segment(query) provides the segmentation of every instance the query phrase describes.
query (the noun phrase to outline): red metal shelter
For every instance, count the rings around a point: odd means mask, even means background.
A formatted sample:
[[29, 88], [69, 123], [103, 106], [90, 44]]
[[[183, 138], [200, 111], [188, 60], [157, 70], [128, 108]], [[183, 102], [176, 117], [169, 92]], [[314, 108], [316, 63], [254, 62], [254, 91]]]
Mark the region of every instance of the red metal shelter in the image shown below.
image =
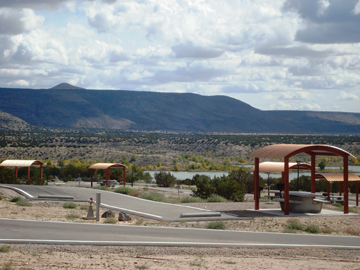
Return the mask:
[[342, 149], [337, 147], [325, 145], [289, 144], [278, 144], [264, 147], [255, 151], [248, 156], [255, 159], [254, 182], [255, 206], [255, 210], [259, 210], [259, 196], [257, 191], [259, 188], [259, 162], [260, 158], [265, 158], [284, 159], [284, 172], [283, 176], [284, 188], [284, 214], [289, 216], [289, 161], [290, 157], [303, 153], [308, 154], [311, 158], [311, 193], [315, 193], [315, 176], [316, 166], [315, 162], [316, 156], [339, 156], [343, 158], [343, 164], [344, 172], [343, 170], [344, 188], [344, 213], [348, 214], [348, 160], [349, 156], [355, 157], [353, 155]]
[[4, 160], [0, 165], [0, 166], [5, 167], [15, 167], [15, 175], [17, 178], [18, 174], [18, 167], [28, 167], [28, 179], [30, 179], [30, 166], [40, 166], [40, 179], [42, 179], [43, 173], [43, 167], [42, 169], [43, 164], [41, 161], [37, 160]]
[[110, 169], [113, 168], [123, 168], [123, 184], [125, 187], [126, 179], [126, 166], [122, 164], [116, 163], [97, 163], [90, 166], [89, 169], [91, 169], [91, 187], [93, 187], [93, 169], [105, 169], [106, 171], [106, 185], [108, 188], [108, 182], [110, 179]]
[[[341, 183], [344, 181], [343, 174], [339, 173], [328, 173], [326, 174], [316, 174], [315, 177], [317, 179], [323, 179], [327, 180], [327, 199], [330, 200], [330, 182], [339, 182], [339, 192], [341, 196]], [[356, 181], [356, 206], [358, 206], [358, 202], [359, 186], [360, 177], [358, 175], [352, 174], [348, 174], [348, 181]]]

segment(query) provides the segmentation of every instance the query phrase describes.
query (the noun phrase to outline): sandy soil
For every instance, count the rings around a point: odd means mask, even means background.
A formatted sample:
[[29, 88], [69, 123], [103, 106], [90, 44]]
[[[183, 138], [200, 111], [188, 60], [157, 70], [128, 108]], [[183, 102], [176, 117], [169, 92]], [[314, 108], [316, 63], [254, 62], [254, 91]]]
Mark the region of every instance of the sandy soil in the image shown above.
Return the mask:
[[[306, 269], [310, 268], [319, 269], [360, 269], [360, 250], [345, 250], [302, 248], [273, 249], [233, 248], [136, 247], [118, 247], [39, 245], [0, 245], [0, 268], [5, 269], [185, 269], [255, 269], [259, 268], [276, 269]], [[225, 225], [227, 230], [259, 231], [284, 232], [290, 221], [298, 221], [305, 227], [309, 225], [314, 225], [321, 229], [321, 234], [344, 235], [360, 236], [360, 216], [316, 217], [305, 217], [295, 218], [255, 215], [243, 210], [253, 208], [253, 203], [208, 203], [186, 204], [192, 206], [233, 213], [241, 215], [247, 215], [252, 219], [237, 221], [226, 221]], [[0, 194], [3, 194], [0, 203], [0, 217], [5, 218], [75, 222], [96, 222], [82, 220], [81, 216], [87, 216], [88, 203], [76, 203], [76, 209], [68, 209], [63, 207], [64, 202], [50, 201], [28, 201], [32, 206], [21, 206], [7, 200], [20, 195], [15, 192], [7, 189], [0, 189]], [[131, 215], [132, 220], [128, 222], [116, 222], [115, 226], [123, 224], [132, 224], [136, 226], [168, 226], [205, 228], [210, 222], [191, 222], [169, 223], [155, 221]], [[275, 208], [272, 204], [261, 203], [261, 207]], [[309, 233], [303, 230], [299, 230], [295, 233]], [[110, 221], [102, 218], [100, 222]], [[101, 209], [102, 213], [107, 209]]]

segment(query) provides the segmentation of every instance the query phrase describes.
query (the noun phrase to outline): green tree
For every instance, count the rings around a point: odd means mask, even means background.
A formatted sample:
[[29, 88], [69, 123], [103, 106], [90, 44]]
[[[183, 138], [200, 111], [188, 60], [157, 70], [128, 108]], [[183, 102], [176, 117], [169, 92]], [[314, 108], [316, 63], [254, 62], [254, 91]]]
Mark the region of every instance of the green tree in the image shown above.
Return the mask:
[[326, 159], [322, 159], [318, 164], [318, 166], [321, 171], [325, 169], [328, 163], [328, 160]]
[[176, 179], [176, 177], [169, 172], [168, 173], [161, 171], [163, 172], [155, 173], [154, 175], [156, 182], [157, 186], [162, 187], [173, 187], [175, 183]]
[[[253, 193], [254, 189], [254, 183], [253, 185], [254, 180], [254, 176], [250, 173], [249, 169], [248, 169], [244, 167], [240, 167], [237, 169], [233, 170], [229, 173], [228, 178], [234, 180], [238, 183], [240, 184], [244, 184], [247, 193]], [[263, 180], [260, 179], [260, 186], [264, 186]]]
[[147, 183], [151, 183], [152, 179], [151, 174], [149, 172], [145, 172], [143, 178], [142, 179]]
[[221, 177], [214, 177], [214, 178], [211, 183], [215, 188], [215, 193], [220, 196], [232, 201], [239, 202], [243, 202], [244, 200], [244, 196], [246, 193], [245, 183], [239, 183], [235, 180], [224, 175]]
[[209, 176], [197, 174], [193, 176], [192, 181], [195, 186], [196, 184], [196, 190], [193, 190], [193, 196], [203, 198], [201, 199], [205, 199], [216, 192], [216, 188], [212, 185], [211, 184], [211, 180]]
[[0, 167], [0, 183], [9, 184], [19, 184], [19, 180], [15, 177], [15, 173], [14, 170], [12, 170], [6, 167]]

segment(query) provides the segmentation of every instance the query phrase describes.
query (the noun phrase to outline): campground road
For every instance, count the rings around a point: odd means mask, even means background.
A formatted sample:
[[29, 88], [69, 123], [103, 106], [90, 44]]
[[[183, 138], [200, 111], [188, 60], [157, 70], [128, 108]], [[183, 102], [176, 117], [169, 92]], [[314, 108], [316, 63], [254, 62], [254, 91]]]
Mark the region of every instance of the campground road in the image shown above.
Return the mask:
[[[129, 214], [133, 214], [144, 217], [157, 220], [169, 222], [175, 221], [208, 220], [217, 220], [242, 219], [222, 212], [220, 217], [218, 212], [181, 205], [165, 203], [147, 200], [113, 192], [89, 188], [58, 186], [44, 186], [22, 185], [0, 185], [0, 187], [5, 187], [13, 189], [30, 199], [38, 199], [39, 195], [55, 196], [72, 196], [74, 201], [87, 201], [91, 198], [96, 199], [96, 193], [101, 193], [101, 207], [125, 212]], [[199, 217], [199, 215], [209, 215], [206, 217]], [[188, 215], [185, 217], [181, 217], [182, 214]]]
[[0, 243], [55, 244], [120, 245], [183, 246], [237, 247], [242, 246], [265, 247], [320, 247], [339, 248], [360, 249], [360, 242], [359, 237], [305, 235], [295, 234], [273, 233], [231, 231], [200, 229], [136, 226], [80, 223], [54, 222], [5, 219], [0, 219]]

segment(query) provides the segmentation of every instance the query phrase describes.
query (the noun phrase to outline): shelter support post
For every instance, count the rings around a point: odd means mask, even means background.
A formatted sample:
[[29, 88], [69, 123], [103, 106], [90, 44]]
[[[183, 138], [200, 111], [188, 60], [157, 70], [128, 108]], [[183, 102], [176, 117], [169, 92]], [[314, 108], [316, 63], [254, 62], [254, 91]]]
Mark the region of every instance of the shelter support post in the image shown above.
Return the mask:
[[106, 171], [106, 187], [108, 187], [108, 183], [110, 178], [110, 168], [107, 168]]
[[124, 166], [123, 171], [123, 186], [125, 186], [126, 182], [126, 170]]
[[327, 181], [327, 200], [330, 201], [330, 181]]
[[315, 178], [316, 168], [315, 169], [316, 162], [315, 157], [317, 157], [313, 154], [311, 154], [311, 193], [315, 193], [316, 191], [316, 182]]
[[356, 206], [359, 206], [358, 201], [359, 203], [358, 199], [359, 191], [359, 181], [356, 181]]
[[259, 210], [259, 158], [255, 158], [255, 163], [254, 180], [254, 188], [255, 206], [255, 210]]
[[15, 176], [17, 179], [18, 175], [18, 167], [15, 167]]
[[91, 187], [93, 187], [93, 169], [90, 169], [91, 175]]
[[284, 159], [284, 196], [284, 215], [289, 215], [289, 158], [287, 155]]
[[338, 185], [339, 192], [339, 196], [343, 195], [342, 194], [342, 184], [343, 183], [339, 182], [339, 187]]
[[344, 214], [348, 214], [348, 192], [349, 194], [348, 185], [348, 177], [349, 179], [348, 172], [348, 155], [347, 155], [343, 157], [343, 161], [344, 165], [343, 169], [344, 177]]
[[43, 177], [43, 168], [41, 163], [40, 165], [40, 179], [44, 178]]
[[28, 168], [28, 181], [30, 178], [30, 165]]

